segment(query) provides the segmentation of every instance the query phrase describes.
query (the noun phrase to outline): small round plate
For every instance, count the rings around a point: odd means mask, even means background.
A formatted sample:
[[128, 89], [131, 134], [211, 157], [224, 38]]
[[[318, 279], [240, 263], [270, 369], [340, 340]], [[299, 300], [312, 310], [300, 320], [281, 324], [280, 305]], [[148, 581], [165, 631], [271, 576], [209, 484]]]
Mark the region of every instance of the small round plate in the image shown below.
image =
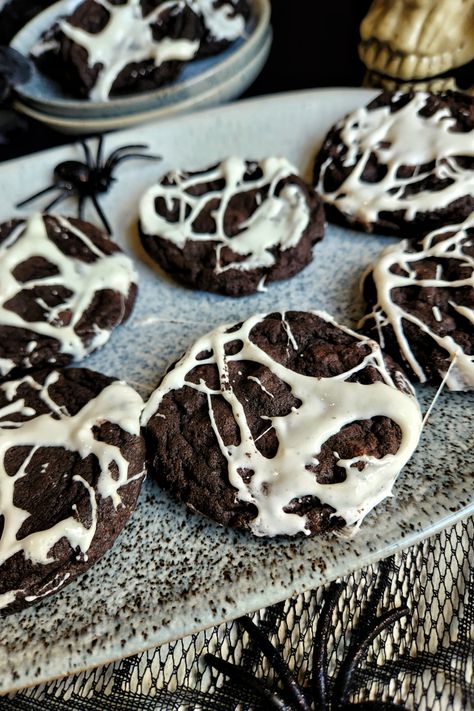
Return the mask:
[[73, 135], [83, 135], [127, 128], [142, 123], [169, 117], [173, 114], [183, 113], [224, 103], [238, 97], [257, 77], [265, 63], [270, 50], [272, 39], [272, 28], [267, 27], [263, 46], [241, 71], [237, 72], [228, 81], [220, 82], [195, 96], [172, 103], [156, 106], [152, 105], [146, 109], [115, 115], [103, 116], [88, 116], [83, 118], [50, 114], [41, 109], [19, 101], [15, 101], [14, 108], [20, 112], [63, 133]]
[[[252, 16], [247, 24], [245, 37], [237, 40], [225, 50], [217, 55], [188, 63], [175, 81], [166, 86], [151, 92], [138, 93], [132, 96], [114, 97], [107, 101], [96, 102], [89, 99], [80, 100], [68, 96], [58, 84], [35, 68], [31, 79], [19, 88], [17, 92], [22, 105], [27, 105], [38, 111], [63, 118], [80, 119], [90, 118], [101, 119], [129, 115], [133, 113], [173, 106], [181, 102], [191, 102], [212, 89], [218, 89], [218, 85], [226, 83], [247, 66], [261, 50], [267, 41], [270, 18], [270, 0], [251, 0]], [[27, 56], [44, 31], [51, 27], [59, 17], [69, 13], [80, 0], [60, 0], [28, 23], [12, 40], [10, 46]]]

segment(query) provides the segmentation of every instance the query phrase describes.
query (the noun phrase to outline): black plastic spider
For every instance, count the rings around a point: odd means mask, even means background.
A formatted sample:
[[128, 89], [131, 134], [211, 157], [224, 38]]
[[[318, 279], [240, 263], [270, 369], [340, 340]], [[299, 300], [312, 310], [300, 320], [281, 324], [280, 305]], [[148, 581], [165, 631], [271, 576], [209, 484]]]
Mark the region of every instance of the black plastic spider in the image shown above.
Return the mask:
[[10, 47], [0, 46], [0, 103], [4, 104], [10, 96], [12, 90], [16, 86], [27, 82], [31, 76], [32, 71], [30, 61], [17, 51]]
[[132, 159], [160, 160], [161, 156], [148, 155], [141, 153], [127, 152], [138, 150], [148, 149], [147, 144], [135, 144], [123, 146], [116, 149], [103, 161], [102, 153], [103, 149], [103, 137], [100, 136], [95, 161], [86, 143], [81, 140], [81, 145], [84, 151], [86, 162], [74, 161], [67, 161], [59, 163], [54, 169], [54, 183], [17, 204], [16, 208], [21, 208], [36, 199], [53, 191], [61, 191], [45, 208], [46, 213], [51, 209], [69, 196], [78, 196], [78, 215], [82, 220], [84, 209], [84, 203], [87, 198], [91, 199], [99, 217], [107, 233], [111, 233], [110, 225], [98, 201], [97, 194], [107, 192], [112, 184], [116, 179], [112, 174], [120, 163]]
[[211, 654], [206, 654], [205, 659], [207, 663], [239, 684], [247, 687], [263, 699], [268, 707], [282, 711], [310, 711], [313, 707], [318, 711], [352, 711], [404, 711], [403, 707], [390, 702], [368, 701], [357, 704], [353, 704], [348, 701], [354, 672], [367, 653], [370, 646], [380, 633], [395, 622], [408, 614], [409, 610], [405, 607], [386, 612], [371, 621], [362, 636], [355, 630], [355, 640], [351, 643], [334, 682], [332, 694], [328, 692], [327, 651], [333, 613], [341, 593], [345, 586], [341, 584], [331, 584], [319, 618], [313, 644], [313, 674], [311, 688], [301, 688], [277, 650], [254, 623], [247, 616], [237, 620], [269, 662], [280, 678], [283, 688], [281, 693], [270, 688], [242, 668], [225, 661]]

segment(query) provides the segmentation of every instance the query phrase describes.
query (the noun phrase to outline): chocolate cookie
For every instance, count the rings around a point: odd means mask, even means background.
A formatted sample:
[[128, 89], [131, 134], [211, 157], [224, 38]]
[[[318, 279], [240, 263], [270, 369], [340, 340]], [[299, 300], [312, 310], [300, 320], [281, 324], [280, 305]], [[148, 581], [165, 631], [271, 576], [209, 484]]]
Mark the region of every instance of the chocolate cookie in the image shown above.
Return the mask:
[[0, 384], [0, 473], [2, 494], [0, 512], [0, 615], [17, 611], [55, 592], [88, 568], [111, 547], [134, 508], [144, 475], [145, 449], [139, 422], [143, 403], [139, 395], [126, 384], [89, 370], [72, 368], [63, 370], [43, 370]]
[[324, 233], [324, 211], [318, 195], [302, 181], [294, 167], [283, 158], [268, 158], [255, 163], [232, 157], [207, 169], [195, 172], [173, 171], [165, 175], [158, 184], [147, 191], [140, 202], [140, 236], [145, 249], [159, 265], [182, 283], [201, 289], [236, 296], [253, 293], [263, 286], [264, 282], [287, 278], [298, 272], [312, 260], [312, 246], [322, 238]]
[[72, 361], [81, 359], [106, 342], [112, 330], [128, 318], [136, 297], [136, 275], [131, 260], [106, 236], [91, 224], [79, 220], [47, 215], [35, 215], [27, 220], [17, 219], [0, 224], [0, 377], [17, 368], [23, 369], [54, 364], [64, 365]]
[[142, 420], [146, 433], [151, 468], [157, 480], [179, 500], [226, 525], [249, 529], [258, 536], [317, 534], [345, 525], [358, 526], [371, 508], [390, 494], [394, 480], [416, 447], [421, 429], [420, 410], [407, 380], [391, 361], [385, 362], [378, 344], [340, 325], [324, 312], [288, 312], [257, 315], [235, 326], [223, 326], [199, 339], [166, 375], [146, 405]]
[[364, 292], [371, 311], [363, 321], [365, 332], [380, 340], [381, 345], [409, 370], [421, 382], [438, 382], [448, 374], [445, 385], [452, 390], [474, 390], [474, 214], [462, 224], [444, 228], [431, 233], [421, 240], [403, 241], [384, 250], [365, 276]]
[[169, 2], [158, 0], [84, 0], [71, 15], [59, 21], [34, 48], [32, 54], [42, 71], [59, 81], [66, 91], [81, 97], [89, 97], [95, 101], [102, 101], [111, 96], [152, 90], [173, 79], [178, 75], [185, 61], [196, 57], [205, 30], [202, 19], [189, 3], [176, 0]]
[[438, 94], [423, 92], [384, 92], [365, 108], [358, 109], [335, 125], [328, 134], [316, 159], [313, 180], [326, 204], [328, 217], [364, 230], [410, 237], [417, 237], [445, 225], [463, 221], [474, 209], [474, 97], [450, 91]]

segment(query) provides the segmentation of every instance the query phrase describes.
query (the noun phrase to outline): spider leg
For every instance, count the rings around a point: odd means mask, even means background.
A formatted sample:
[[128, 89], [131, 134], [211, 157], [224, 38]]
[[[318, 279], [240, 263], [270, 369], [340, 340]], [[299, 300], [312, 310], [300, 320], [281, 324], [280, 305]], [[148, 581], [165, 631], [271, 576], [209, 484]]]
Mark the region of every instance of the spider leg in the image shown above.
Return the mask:
[[162, 160], [162, 156], [131, 152], [128, 151], [144, 150], [148, 149], [148, 144], [131, 144], [133, 145], [123, 146], [118, 148], [110, 154], [105, 164], [105, 168], [111, 173], [119, 163], [129, 159]]
[[102, 134], [99, 139], [98, 144], [96, 158], [96, 166], [99, 170], [102, 166], [102, 162], [103, 146], [104, 138]]
[[110, 235], [112, 233], [110, 225], [100, 205], [96, 196], [93, 194], [90, 196], [96, 210], [102, 222], [106, 232]]
[[92, 155], [88, 146], [85, 141], [80, 142], [84, 152], [87, 165], [89, 169], [93, 169], [93, 162]]
[[38, 198], [54, 190], [61, 190], [60, 186], [53, 184], [22, 201], [16, 204], [15, 208], [20, 208], [24, 206]]
[[279, 711], [294, 711], [294, 707], [289, 705], [275, 692], [269, 689], [259, 680], [241, 668], [208, 653], [204, 657], [206, 662], [218, 671], [224, 674], [241, 685], [245, 685], [257, 694], [267, 702], [269, 708], [277, 709]]
[[58, 196], [50, 203], [44, 208], [44, 211], [47, 212], [71, 195], [71, 191], [64, 189], [62, 193]]
[[148, 150], [149, 146], [146, 144], [132, 144], [128, 145], [121, 146], [115, 149], [108, 157], [107, 162], [111, 162], [114, 161], [115, 157], [119, 155], [124, 151], [137, 150]]
[[333, 613], [342, 592], [345, 586], [341, 583], [332, 583], [330, 586], [322, 607], [318, 621], [314, 638], [313, 647], [313, 658], [312, 662], [313, 674], [312, 683], [314, 699], [317, 709], [321, 711], [325, 711], [328, 707], [326, 683], [327, 663], [327, 652], [329, 633], [331, 626]]
[[333, 700], [334, 707], [342, 706], [347, 703], [353, 674], [356, 668], [366, 655], [369, 648], [373, 642], [384, 630], [409, 613], [408, 607], [402, 607], [394, 610], [387, 611], [374, 620], [374, 625], [364, 638], [357, 640], [350, 645], [348, 652], [341, 666], [334, 685], [335, 692]]
[[162, 156], [148, 155], [136, 153], [132, 153], [134, 154], [129, 154], [120, 156], [114, 159], [111, 163], [107, 160], [106, 167], [112, 172], [116, 167], [116, 166], [125, 161], [131, 159], [157, 160], [162, 160]]
[[286, 689], [296, 705], [296, 708], [302, 711], [310, 711], [310, 707], [302, 690], [293, 677], [288, 666], [283, 660], [278, 652], [268, 639], [264, 636], [259, 628], [247, 617], [242, 617], [237, 621], [257, 644], [261, 651], [271, 664], [282, 680]]

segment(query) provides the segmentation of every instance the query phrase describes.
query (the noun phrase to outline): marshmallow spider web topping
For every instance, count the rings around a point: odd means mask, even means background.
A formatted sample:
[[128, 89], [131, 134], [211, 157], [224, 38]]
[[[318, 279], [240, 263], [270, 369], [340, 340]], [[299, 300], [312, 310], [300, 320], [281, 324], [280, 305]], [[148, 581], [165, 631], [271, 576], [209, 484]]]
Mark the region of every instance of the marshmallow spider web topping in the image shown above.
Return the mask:
[[[128, 65], [137, 65], [151, 60], [156, 68], [167, 62], [183, 62], [191, 60], [198, 55], [201, 45], [200, 37], [190, 39], [183, 36], [162, 35], [159, 39], [154, 36], [153, 26], [161, 23], [167, 14], [173, 17], [191, 10], [200, 18], [211, 35], [216, 41], [229, 42], [243, 35], [245, 28], [245, 20], [229, 2], [215, 8], [211, 0], [165, 0], [145, 14], [141, 0], [128, 0], [123, 3], [114, 5], [106, 0], [94, 0], [108, 12], [108, 19], [102, 31], [93, 33], [77, 27], [66, 20], [60, 20], [59, 26], [64, 35], [87, 52], [87, 60], [89, 68], [101, 67], [94, 85], [90, 91], [90, 98], [95, 101], [103, 101], [107, 99], [119, 75]], [[47, 48], [47, 41], [35, 48], [36, 56]], [[196, 32], [199, 36], [199, 21], [196, 17]]]
[[159, 22], [161, 16], [166, 12], [176, 13], [183, 10], [186, 4], [179, 0], [164, 1], [144, 17], [140, 0], [131, 0], [119, 5], [114, 5], [104, 0], [94, 0], [108, 12], [109, 18], [104, 28], [99, 33], [90, 33], [71, 24], [66, 20], [60, 21], [60, 28], [69, 39], [87, 51], [89, 68], [101, 64], [101, 68], [94, 86], [90, 92], [90, 99], [97, 101], [103, 101], [107, 99], [115, 81], [121, 72], [126, 66], [152, 59], [156, 67], [168, 61], [183, 61], [191, 59], [198, 53], [200, 41], [181, 38], [164, 37], [158, 41], [153, 38], [152, 24]]
[[230, 157], [209, 168], [195, 172], [171, 171], [145, 193], [140, 204], [140, 238], [145, 249], [155, 262], [179, 282], [192, 287], [233, 296], [240, 296], [262, 290], [264, 283], [292, 277], [310, 263], [313, 257], [312, 247], [324, 237], [324, 207], [317, 193], [301, 179], [293, 166], [283, 158], [272, 157], [257, 161], [246, 161], [239, 157]]
[[[103, 377], [89, 371], [79, 370], [65, 371], [65, 381], [60, 371], [44, 371], [0, 384], [0, 519], [3, 524], [0, 537], [0, 581], [2, 589], [13, 573], [6, 566], [16, 555], [15, 578], [19, 578], [22, 563], [17, 562], [20, 553], [28, 567], [49, 566], [44, 574], [26, 575], [25, 586], [14, 590], [4, 590], [0, 595], [0, 609], [9, 606], [19, 597], [29, 602], [53, 592], [80, 570], [58, 571], [56, 565], [65, 565], [68, 559], [77, 560], [79, 567], [88, 561], [88, 553], [105, 515], [110, 521], [111, 537], [103, 552], [110, 546], [127, 517], [130, 501], [125, 493], [131, 484], [134, 488], [145, 475], [143, 461], [130, 459], [128, 454], [117, 436], [106, 432], [109, 423], [125, 433], [128, 445], [136, 455], [140, 431], [139, 423], [143, 402], [139, 395], [125, 383], [104, 378], [105, 387], [72, 415], [68, 410], [68, 398], [74, 403], [74, 388], [84, 388], [87, 377]], [[67, 506], [60, 498], [65, 476], [70, 478]], [[50, 515], [56, 522], [50, 525], [42, 518], [55, 499]], [[54, 548], [65, 539], [72, 550], [66, 557], [63, 549]], [[64, 397], [63, 391], [67, 393], [64, 404], [58, 404], [55, 399]], [[22, 461], [16, 469], [11, 469], [15, 461]], [[22, 532], [26, 522], [29, 533]], [[78, 469], [80, 462], [84, 462], [84, 469]], [[48, 479], [51, 468], [56, 472]], [[93, 558], [99, 557], [95, 547]], [[79, 487], [74, 495], [74, 483]], [[18, 485], [22, 492], [18, 499]], [[25, 508], [25, 500], [32, 502]], [[104, 502], [109, 502], [105, 513]]]
[[[365, 288], [372, 310], [360, 323], [377, 333], [382, 347], [390, 349], [395, 357], [401, 355], [420, 382], [442, 379], [450, 369], [445, 385], [452, 390], [474, 390], [474, 213], [463, 223], [434, 231], [418, 242], [406, 240], [386, 248], [365, 275]], [[416, 345], [422, 339], [423, 345]]]
[[[59, 216], [42, 216], [38, 214], [13, 226], [9, 234], [0, 243], [0, 331], [7, 328], [10, 339], [21, 333], [22, 347], [13, 352], [5, 335], [0, 341], [0, 375], [5, 375], [18, 365], [26, 368], [45, 362], [41, 351], [43, 343], [52, 339], [59, 344], [58, 351], [68, 360], [78, 360], [83, 358], [108, 340], [112, 329], [126, 318], [133, 302], [136, 276], [132, 261], [104, 236], [96, 242], [71, 221]], [[104, 296], [99, 308], [93, 303], [100, 295]], [[46, 359], [48, 363], [57, 356], [50, 353]]]
[[[458, 206], [462, 200], [469, 204], [467, 215], [474, 207], [474, 101], [469, 97], [449, 92], [437, 98], [426, 91], [410, 94], [394, 93], [378, 104], [358, 109], [335, 125], [318, 159], [316, 170], [317, 187], [325, 202], [330, 204], [348, 218], [368, 228], [379, 220], [392, 220], [386, 214], [398, 213], [397, 219], [412, 222], [418, 216]], [[337, 134], [340, 142], [332, 145]]]
[[[402, 374], [391, 375], [385, 364], [378, 344], [336, 324], [325, 312], [309, 312], [354, 338], [354, 342], [362, 348], [359, 364], [333, 377], [315, 377], [302, 374], [283, 365], [252, 340], [252, 330], [265, 321], [267, 315], [257, 315], [235, 327], [223, 326], [200, 338], [166, 376], [145, 407], [141, 422], [149, 429], [156, 424], [166, 432], [166, 414], [159, 409], [167, 396], [175, 391], [195, 391], [206, 398], [208, 415], [218, 447], [226, 462], [228, 479], [235, 491], [235, 500], [255, 506], [257, 514], [249, 524], [250, 531], [259, 536], [309, 534], [306, 516], [287, 511], [293, 500], [314, 497], [334, 510], [333, 516], [343, 518], [348, 527], [357, 527], [372, 508], [390, 494], [395, 479], [414, 451], [421, 431], [420, 409]], [[318, 455], [326, 442], [350, 423], [380, 417], [388, 417], [400, 428], [401, 438], [397, 452], [380, 457], [364, 455], [344, 459], [335, 452], [336, 466], [344, 470], [345, 478], [338, 483], [321, 484], [310, 469], [318, 464]], [[244, 405], [247, 396], [234, 390], [231, 372], [247, 362], [264, 367], [284, 387], [289, 388], [295, 405], [283, 416], [260, 416], [269, 421], [265, 432], [256, 439], [249, 424]], [[228, 435], [221, 433], [217, 414], [222, 398], [232, 414], [238, 433], [238, 444], [228, 444]], [[279, 445], [274, 456], [266, 458], [257, 448], [257, 439], [273, 429]], [[198, 382], [189, 375], [196, 367], [217, 366], [219, 387], [210, 387], [202, 377]], [[352, 381], [367, 367], [375, 368], [381, 379], [368, 385]], [[287, 335], [287, 349], [298, 350], [299, 345], [283, 312], [280, 318]], [[275, 390], [270, 391], [260, 382], [261, 391], [273, 398]], [[158, 461], [154, 463], [159, 469], [163, 463]]]
[[[298, 174], [297, 170], [284, 158], [267, 158], [254, 164], [237, 157], [230, 157], [205, 171], [191, 173], [173, 171], [167, 175], [165, 180], [149, 189], [142, 199], [140, 207], [140, 218], [142, 231], [148, 235], [158, 235], [182, 250], [188, 242], [213, 242], [215, 246], [215, 264], [214, 273], [218, 274], [233, 269], [244, 271], [260, 268], [271, 268], [277, 261], [273, 250], [285, 251], [297, 245], [310, 220], [310, 210], [305, 193], [299, 184], [287, 184], [277, 191], [280, 181]], [[256, 208], [244, 222], [231, 226], [232, 234], [226, 233], [225, 220], [226, 214], [232, 210], [232, 201], [238, 195], [244, 195], [255, 191]], [[210, 203], [216, 203], [211, 212], [215, 228], [211, 231], [201, 231], [197, 226], [198, 219]], [[157, 211], [157, 201], [163, 201], [167, 212], [179, 208], [177, 220], [173, 221]], [[224, 250], [230, 251], [237, 256], [230, 262], [222, 258]]]

